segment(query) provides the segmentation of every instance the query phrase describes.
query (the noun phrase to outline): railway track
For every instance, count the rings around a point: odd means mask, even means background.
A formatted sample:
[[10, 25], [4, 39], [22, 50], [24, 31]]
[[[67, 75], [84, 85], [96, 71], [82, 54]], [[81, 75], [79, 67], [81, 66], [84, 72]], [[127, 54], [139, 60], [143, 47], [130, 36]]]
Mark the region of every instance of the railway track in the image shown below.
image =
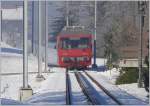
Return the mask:
[[123, 105], [123, 103], [122, 103], [113, 95], [106, 89], [99, 83], [90, 75], [86, 72], [84, 70], [84, 72], [96, 85], [106, 93], [104, 94], [106, 94], [119, 105]]
[[[93, 92], [92, 86], [95, 89], [93, 85], [91, 83], [91, 85], [87, 83], [89, 81], [85, 81], [88, 79], [80, 72], [75, 72], [75, 76], [79, 85], [81, 88], [84, 95], [86, 96], [88, 105], [104, 105], [102, 100], [99, 99], [98, 96], [96, 96]], [[84, 70], [85, 75], [100, 89], [108, 96], [117, 104], [119, 105], [123, 105], [123, 103], [122, 103], [106, 89], [99, 83], [90, 75], [86, 72]], [[70, 105], [72, 104], [71, 97], [72, 93], [71, 95], [71, 84], [69, 74], [67, 69], [66, 71], [66, 105]], [[98, 94], [97, 90], [96, 93]]]
[[88, 83], [87, 85], [86, 83], [83, 79], [83, 75], [79, 72], [75, 72], [75, 75], [80, 86], [85, 96], [86, 96], [89, 103], [89, 104], [96, 105], [100, 105], [101, 104], [97, 99], [91, 92], [91, 90], [89, 86], [88, 87]]
[[66, 70], [66, 105], [71, 105], [72, 104], [71, 97], [71, 87], [70, 78], [68, 72], [68, 70]]

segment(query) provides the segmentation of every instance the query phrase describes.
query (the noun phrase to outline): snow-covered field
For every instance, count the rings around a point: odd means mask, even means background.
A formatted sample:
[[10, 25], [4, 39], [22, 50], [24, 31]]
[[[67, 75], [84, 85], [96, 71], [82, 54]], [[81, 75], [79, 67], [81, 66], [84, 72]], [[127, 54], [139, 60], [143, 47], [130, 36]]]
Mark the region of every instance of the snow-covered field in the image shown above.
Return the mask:
[[[23, 67], [22, 69], [23, 65], [23, 57], [22, 55], [18, 55], [12, 54], [9, 53], [9, 54], [2, 55], [2, 61], [1, 65], [2, 69], [2, 73], [22, 73], [23, 71]], [[37, 64], [38, 64], [37, 62], [37, 58], [31, 55], [28, 57], [28, 63], [29, 61], [28, 67], [28, 71], [31, 72], [37, 72], [38, 67]]]
[[138, 85], [137, 83], [133, 83], [131, 84], [126, 84], [118, 85], [119, 88], [123, 90], [124, 90], [130, 94], [134, 95], [134, 96], [143, 100], [144, 101], [148, 102], [149, 100], [149, 98], [147, 98], [148, 93], [146, 92], [144, 88], [138, 88], [137, 84]]
[[[2, 74], [10, 74], [8, 75], [2, 75], [1, 82], [2, 97], [7, 98], [13, 99], [15, 100], [19, 100], [19, 90], [22, 86], [23, 85], [22, 83], [23, 77], [22, 72], [23, 74], [23, 63], [22, 56], [20, 55], [16, 56], [18, 55], [13, 56], [15, 55], [8, 54], [7, 56], [2, 56], [1, 71]], [[28, 71], [30, 72], [37, 72], [38, 68], [37, 63], [37, 59], [33, 56], [29, 56], [28, 59]], [[29, 76], [29, 84], [32, 88], [34, 92], [35, 92], [37, 88], [39, 88], [41, 82], [37, 82], [36, 79], [37, 74], [35, 73], [34, 74], [30, 73]], [[46, 79], [48, 75], [50, 75], [45, 73], [43, 74]], [[17, 75], [18, 74], [14, 75], [10, 75], [13, 73], [20, 73]], [[44, 63], [43, 65], [43, 72], [44, 70]]]

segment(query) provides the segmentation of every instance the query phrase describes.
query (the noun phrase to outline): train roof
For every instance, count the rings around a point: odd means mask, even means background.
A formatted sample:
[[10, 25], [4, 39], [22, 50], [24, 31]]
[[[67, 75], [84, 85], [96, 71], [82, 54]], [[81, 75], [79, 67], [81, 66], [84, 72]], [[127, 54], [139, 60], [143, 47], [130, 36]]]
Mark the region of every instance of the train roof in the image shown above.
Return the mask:
[[80, 34], [85, 35], [90, 35], [89, 31], [85, 30], [86, 29], [82, 26], [71, 26], [67, 27], [64, 27], [60, 33], [59, 32], [59, 36], [73, 35], [82, 35]]

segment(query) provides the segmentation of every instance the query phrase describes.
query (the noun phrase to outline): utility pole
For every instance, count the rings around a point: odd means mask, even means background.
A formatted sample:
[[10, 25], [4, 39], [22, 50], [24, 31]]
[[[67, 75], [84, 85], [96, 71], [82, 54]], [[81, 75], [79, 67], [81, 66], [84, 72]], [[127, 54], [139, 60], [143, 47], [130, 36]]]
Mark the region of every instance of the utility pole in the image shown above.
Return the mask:
[[139, 76], [138, 83], [138, 87], [142, 87], [142, 72], [143, 68], [142, 70], [143, 66], [143, 57], [142, 59], [143, 53], [142, 54], [143, 50], [143, 44], [142, 46], [143, 42], [143, 34], [144, 20], [145, 14], [146, 2], [144, 1], [138, 1], [138, 9], [140, 17], [140, 41], [139, 56]]
[[32, 55], [34, 52], [34, 1], [32, 1]]
[[34, 2], [33, 5], [34, 3], [33, 8], [34, 8], [33, 11], [34, 15], [33, 13], [33, 41], [32, 39], [33, 43], [33, 54], [38, 57], [38, 36], [39, 28], [39, 24], [38, 19], [39, 21], [38, 17], [39, 11], [38, 13], [39, 8], [38, 10], [39, 4], [38, 6], [39, 2], [40, 1], [32, 1]]
[[41, 43], [42, 29], [41, 24], [42, 26], [41, 20], [42, 22], [41, 18], [42, 20], [41, 11], [42, 13], [41, 8], [42, 10], [41, 6], [42, 8], [42, 3], [41, 5], [42, 1], [39, 1], [39, 30], [38, 43], [38, 71], [37, 80], [40, 81], [44, 79], [43, 75], [42, 74], [42, 58], [41, 49], [42, 51]]
[[96, 25], [97, 21], [97, 1], [95, 0], [95, 16], [94, 29], [94, 46], [93, 44], [94, 48], [92, 49], [94, 49], [93, 53], [94, 51], [94, 62], [92, 66], [92, 68], [97, 68], [96, 59], [96, 43], [97, 29], [97, 23]]
[[28, 42], [28, 1], [26, 0], [24, 0], [23, 9], [23, 29], [24, 27], [23, 32], [23, 86], [20, 90], [20, 100], [22, 101], [28, 99], [31, 95], [32, 97], [33, 92], [32, 90], [28, 85], [28, 46], [27, 48]]
[[[0, 20], [1, 22], [1, 26], [2, 26], [2, 22], [3, 18], [2, 14], [3, 16], [3, 11], [1, 9], [1, 16]], [[1, 28], [1, 41], [3, 41], [2, 28], [2, 27]], [[2, 8], [2, 7], [1, 6], [1, 8]]]
[[48, 58], [47, 54], [48, 50], [47, 52], [48, 46], [48, 1], [45, 1], [45, 7], [46, 5], [45, 9], [46, 15], [45, 19], [46, 17], [45, 22], [46, 28], [45, 41], [45, 73], [47, 70], [47, 64], [48, 66], [47, 58]]
[[2, 80], [1, 76], [2, 78], [1, 73], [2, 69], [1, 66], [1, 58], [2, 60], [1, 53], [1, 34], [2, 30], [1, 17], [2, 13], [1, 0], [0, 2], [0, 99], [1, 97], [1, 80]]
[[28, 51], [27, 47], [28, 41], [28, 23], [27, 10], [28, 8], [27, 3], [29, 3], [25, 0], [24, 2], [24, 6], [23, 11], [24, 11], [23, 14], [24, 23], [23, 21], [24, 24], [24, 28], [23, 26], [24, 29], [23, 32], [24, 30], [23, 35], [23, 88], [28, 88]]
[[67, 0], [66, 2], [66, 25], [68, 28], [69, 24], [69, 5]]
[[41, 25], [41, 1], [39, 1], [39, 30], [38, 43], [38, 76], [40, 77], [41, 76], [42, 66], [41, 67], [42, 63], [41, 50], [41, 32], [42, 34], [41, 30], [42, 32]]
[[[3, 11], [1, 10], [1, 18], [0, 19], [2, 19], [0, 20], [1, 21], [1, 38], [0, 39], [1, 39], [1, 41], [3, 41], [3, 35], [2, 34]], [[3, 8], [1, 7], [1, 8]], [[2, 3], [1, 3], [2, 4]], [[2, 5], [1, 6], [2, 6]]]

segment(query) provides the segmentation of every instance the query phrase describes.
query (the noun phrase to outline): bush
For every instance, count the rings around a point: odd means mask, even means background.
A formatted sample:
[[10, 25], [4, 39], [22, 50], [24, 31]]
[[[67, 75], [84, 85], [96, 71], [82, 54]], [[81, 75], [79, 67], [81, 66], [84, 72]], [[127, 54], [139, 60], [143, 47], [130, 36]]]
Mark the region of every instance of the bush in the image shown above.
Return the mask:
[[117, 78], [116, 83], [117, 84], [123, 84], [136, 83], [138, 79], [138, 68], [133, 68], [129, 67], [131, 68], [122, 68], [121, 73], [120, 71], [120, 76]]

